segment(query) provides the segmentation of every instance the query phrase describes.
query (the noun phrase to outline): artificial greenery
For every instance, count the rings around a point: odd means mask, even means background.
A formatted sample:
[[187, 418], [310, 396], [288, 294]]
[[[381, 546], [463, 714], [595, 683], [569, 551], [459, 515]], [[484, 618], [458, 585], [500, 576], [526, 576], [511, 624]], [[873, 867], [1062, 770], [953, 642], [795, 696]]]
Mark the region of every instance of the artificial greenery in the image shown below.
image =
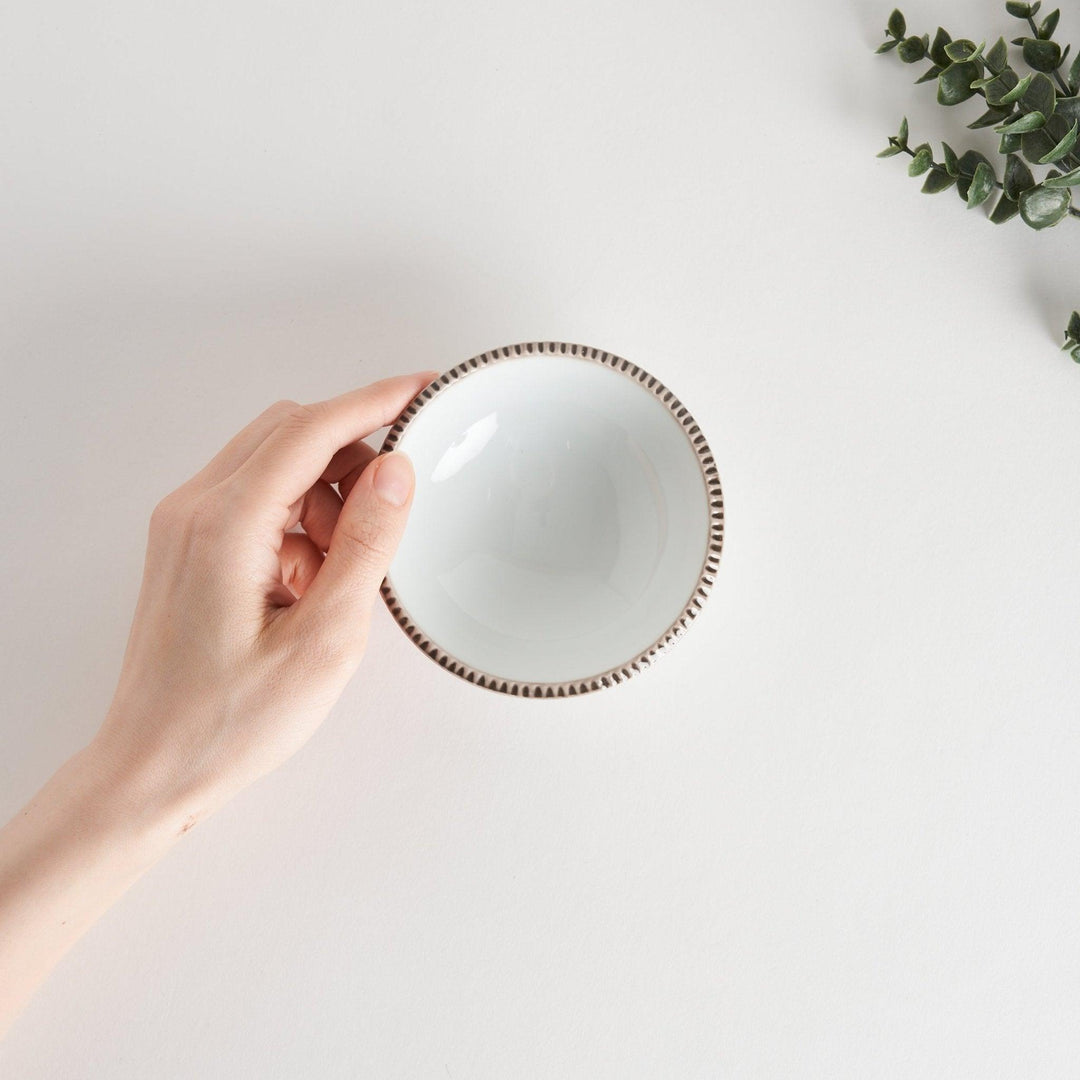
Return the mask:
[[1074, 311], [1071, 316], [1070, 320], [1065, 332], [1065, 342], [1063, 349], [1069, 352], [1073, 360], [1080, 363], [1080, 312]]
[[[1001, 173], [985, 155], [970, 149], [959, 154], [943, 141], [941, 162], [937, 161], [929, 142], [910, 146], [907, 118], [880, 157], [908, 154], [910, 176], [925, 176], [921, 191], [933, 195], [954, 186], [969, 209], [981, 205], [1000, 191], [989, 217], [997, 225], [1017, 217], [1037, 231], [1056, 225], [1068, 217], [1080, 218], [1080, 210], [1073, 205], [1073, 189], [1080, 185], [1080, 52], [1068, 63], [1071, 46], [1062, 47], [1053, 37], [1061, 14], [1058, 8], [1036, 23], [1041, 3], [1007, 2], [1006, 11], [1027, 24], [1030, 34], [1013, 39], [1029, 71], [1022, 74], [1011, 65], [1009, 47], [1002, 37], [989, 47], [964, 38], [954, 39], [940, 26], [932, 42], [928, 34], [909, 36], [904, 15], [897, 9], [891, 13], [879, 53], [894, 51], [904, 63], [930, 62], [916, 83], [936, 81], [938, 103], [952, 107], [979, 96], [986, 110], [967, 127], [974, 129], [992, 127], [1000, 135]], [[1080, 315], [1074, 312], [1066, 332], [1066, 350], [1080, 364]], [[1049, 167], [1039, 180], [1031, 167]]]

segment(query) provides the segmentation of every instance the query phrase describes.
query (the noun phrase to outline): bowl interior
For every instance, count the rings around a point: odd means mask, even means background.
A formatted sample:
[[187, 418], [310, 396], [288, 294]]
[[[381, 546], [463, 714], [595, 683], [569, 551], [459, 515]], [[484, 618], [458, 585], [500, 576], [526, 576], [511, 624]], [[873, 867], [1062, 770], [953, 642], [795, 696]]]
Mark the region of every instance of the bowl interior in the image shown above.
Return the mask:
[[578, 357], [529, 355], [492, 362], [445, 387], [413, 416], [396, 445], [413, 460], [418, 483], [408, 527], [389, 572], [390, 586], [413, 623], [440, 649], [477, 671], [517, 682], [554, 683], [585, 679], [625, 664], [653, 645], [680, 615], [698, 585], [709, 542], [709, 503], [701, 466], [684, 430], [665, 405], [637, 381], [602, 364]]

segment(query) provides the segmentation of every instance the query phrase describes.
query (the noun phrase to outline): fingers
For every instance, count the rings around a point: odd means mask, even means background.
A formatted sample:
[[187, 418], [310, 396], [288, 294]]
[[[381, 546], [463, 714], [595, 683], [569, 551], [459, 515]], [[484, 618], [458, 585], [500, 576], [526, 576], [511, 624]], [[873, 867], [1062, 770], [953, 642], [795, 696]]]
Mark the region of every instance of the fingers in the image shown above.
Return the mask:
[[358, 663], [366, 644], [372, 607], [404, 530], [413, 495], [414, 477], [411, 462], [402, 452], [381, 455], [363, 471], [343, 505], [325, 560], [313, 583], [289, 615], [296, 620], [297, 632], [328, 635], [341, 646], [346, 660]]
[[189, 483], [193, 490], [206, 490], [230, 476], [286, 417], [299, 407], [295, 401], [276, 401], [229, 441], [226, 445]]
[[322, 554], [307, 536], [297, 533], [285, 533], [279, 555], [281, 566], [282, 582], [294, 597], [302, 597], [315, 579], [324, 561]]
[[300, 501], [295, 504], [285, 526], [286, 530], [299, 523], [307, 535], [322, 553], [330, 547], [331, 538], [342, 507], [342, 500], [330, 485], [323, 480], [319, 480], [308, 490]]
[[359, 441], [347, 445], [336, 452], [324, 471], [321, 478], [330, 483], [339, 483], [345, 476], [353, 473], [357, 476], [377, 455], [377, 451], [365, 442]]
[[327, 401], [299, 407], [277, 425], [227, 481], [257, 505], [270, 501], [287, 507], [300, 498], [322, 475], [337, 452], [342, 448], [393, 422], [404, 408], [431, 380], [431, 371], [386, 379]]

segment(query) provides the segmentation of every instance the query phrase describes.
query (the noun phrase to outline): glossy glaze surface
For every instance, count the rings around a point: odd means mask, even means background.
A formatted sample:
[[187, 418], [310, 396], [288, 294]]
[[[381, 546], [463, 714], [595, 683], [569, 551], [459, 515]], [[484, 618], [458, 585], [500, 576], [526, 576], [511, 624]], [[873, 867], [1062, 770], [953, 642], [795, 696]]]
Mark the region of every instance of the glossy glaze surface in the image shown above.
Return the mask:
[[406, 427], [396, 445], [413, 459], [418, 482], [410, 524], [390, 572], [390, 585], [412, 622], [439, 648], [474, 669], [504, 679], [547, 684], [582, 679], [624, 664], [658, 640], [679, 616], [697, 586], [709, 543], [709, 505], [700, 464], [683, 428], [663, 403], [636, 381], [608, 367], [579, 357], [536, 355], [509, 358], [471, 372], [427, 401]]

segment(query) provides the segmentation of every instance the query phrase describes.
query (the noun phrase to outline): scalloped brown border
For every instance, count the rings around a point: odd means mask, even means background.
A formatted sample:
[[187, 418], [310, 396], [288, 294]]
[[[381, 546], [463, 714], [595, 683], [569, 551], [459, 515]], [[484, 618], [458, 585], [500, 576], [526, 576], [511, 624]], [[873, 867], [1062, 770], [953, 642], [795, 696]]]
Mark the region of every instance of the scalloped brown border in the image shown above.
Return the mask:
[[669, 628], [648, 648], [623, 665], [583, 679], [556, 683], [526, 683], [500, 678], [466, 665], [436, 645], [413, 621], [397, 597], [387, 576], [380, 591], [392, 615], [414, 644], [445, 669], [475, 685], [514, 696], [551, 698], [574, 696], [619, 684], [651, 665], [672, 644], [681, 637], [700, 610], [715, 581], [725, 533], [723, 499], [717, 466], [704, 436], [692, 415], [673, 393], [648, 372], [623, 358], [588, 346], [558, 342], [528, 342], [486, 351], [453, 367], [427, 386], [410, 404], [387, 433], [379, 453], [393, 450], [407, 427], [427, 402], [448, 386], [475, 371], [500, 360], [530, 355], [556, 354], [573, 356], [605, 365], [640, 383], [662, 402], [682, 426], [698, 458], [707, 490], [710, 507], [710, 541], [696, 587], [682, 612]]

